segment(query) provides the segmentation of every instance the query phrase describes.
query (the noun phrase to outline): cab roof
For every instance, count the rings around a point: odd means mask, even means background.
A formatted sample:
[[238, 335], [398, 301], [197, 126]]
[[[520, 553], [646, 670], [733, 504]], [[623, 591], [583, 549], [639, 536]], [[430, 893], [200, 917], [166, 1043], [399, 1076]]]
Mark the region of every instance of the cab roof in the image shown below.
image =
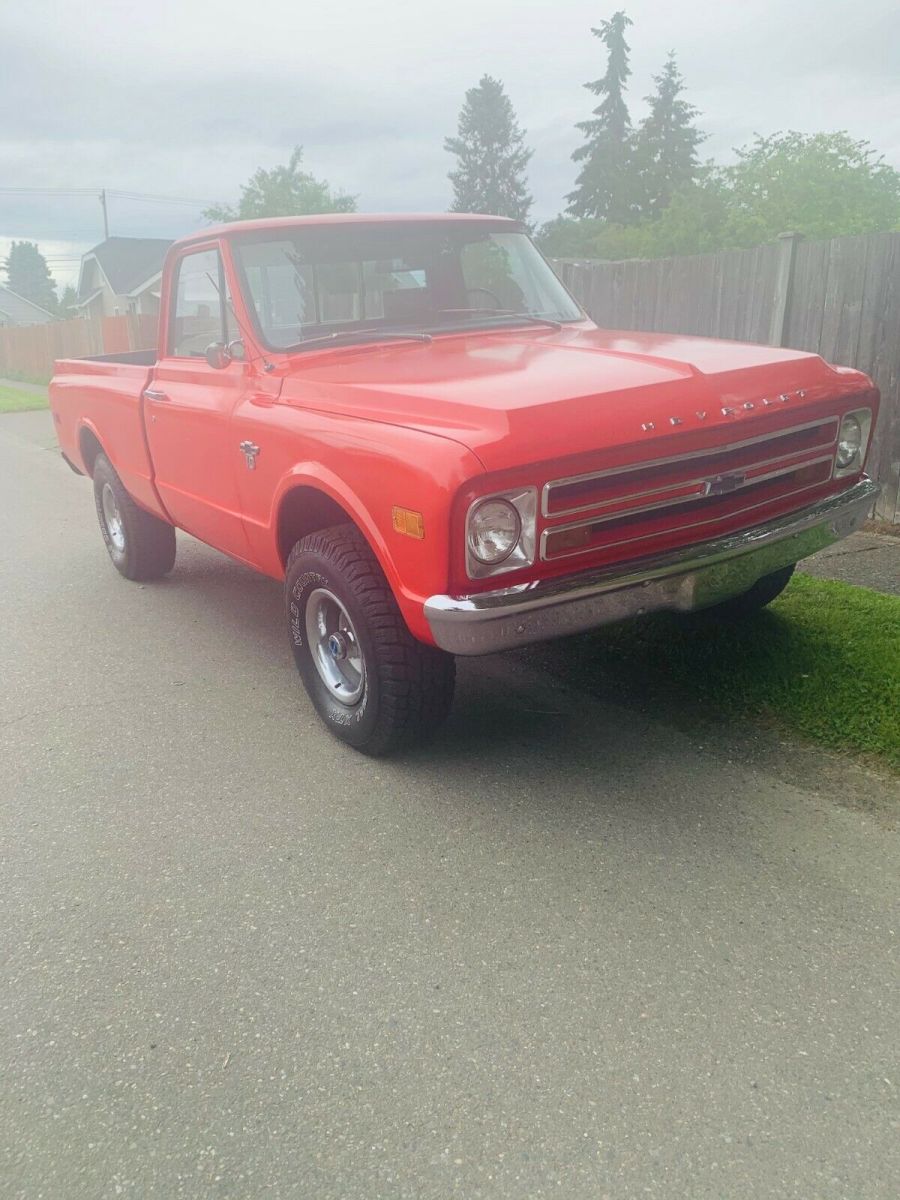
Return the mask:
[[488, 214], [450, 213], [358, 213], [336, 214], [332, 213], [289, 217], [253, 219], [214, 225], [181, 238], [173, 244], [173, 250], [198, 241], [240, 233], [275, 230], [303, 226], [315, 226], [349, 224], [397, 224], [489, 222], [518, 228], [522, 224], [514, 219]]

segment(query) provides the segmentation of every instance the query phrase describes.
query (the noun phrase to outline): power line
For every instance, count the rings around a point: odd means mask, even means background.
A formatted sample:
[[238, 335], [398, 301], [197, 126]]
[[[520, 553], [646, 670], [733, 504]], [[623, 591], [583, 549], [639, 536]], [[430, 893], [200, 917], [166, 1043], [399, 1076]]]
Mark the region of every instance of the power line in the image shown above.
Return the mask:
[[140, 202], [165, 203], [194, 206], [212, 204], [211, 200], [135, 192], [113, 189], [79, 188], [2, 187], [1, 187], [0, 195], [47, 195], [95, 197], [105, 190], [107, 195]]
[[208, 199], [203, 200], [180, 197], [167, 196], [139, 193], [135, 193], [113, 190], [109, 190], [108, 195], [130, 200], [157, 203], [166, 203], [195, 206], [215, 203]]
[[[0, 187], [0, 196], [21, 197], [37, 196], [91, 198], [99, 200], [102, 213], [104, 239], [108, 240], [110, 236], [108, 199], [113, 197], [118, 201], [157, 204], [164, 204], [189, 207], [195, 210], [213, 203], [212, 201], [180, 196], [171, 196], [118, 189], [107, 189], [47, 187]], [[66, 256], [60, 255], [52, 260], [57, 269], [64, 269], [68, 261], [81, 261], [73, 256], [66, 261]], [[57, 235], [53, 240], [64, 240]], [[91, 240], [78, 238], [69, 240]]]

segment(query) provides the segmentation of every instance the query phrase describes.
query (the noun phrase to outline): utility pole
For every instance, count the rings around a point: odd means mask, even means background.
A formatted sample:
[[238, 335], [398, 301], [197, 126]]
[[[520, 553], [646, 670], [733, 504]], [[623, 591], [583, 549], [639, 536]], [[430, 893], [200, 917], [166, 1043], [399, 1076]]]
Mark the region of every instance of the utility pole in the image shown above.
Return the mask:
[[106, 188], [103, 188], [100, 193], [99, 198], [103, 213], [104, 235], [104, 240], [108, 240], [109, 236], [109, 230], [107, 204]]

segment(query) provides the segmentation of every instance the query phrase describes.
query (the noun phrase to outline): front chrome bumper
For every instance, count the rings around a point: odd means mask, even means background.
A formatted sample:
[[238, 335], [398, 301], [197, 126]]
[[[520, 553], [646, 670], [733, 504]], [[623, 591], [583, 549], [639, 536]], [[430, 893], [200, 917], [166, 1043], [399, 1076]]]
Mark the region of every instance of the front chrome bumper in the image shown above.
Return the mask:
[[662, 555], [555, 579], [518, 585], [505, 589], [461, 597], [436, 595], [425, 601], [425, 614], [437, 646], [457, 655], [480, 655], [583, 631], [645, 613], [664, 609], [686, 611], [705, 608], [746, 591], [761, 577], [794, 563], [855, 531], [863, 524], [881, 488], [866, 477], [848, 490], [805, 509], [727, 537], [687, 547]]

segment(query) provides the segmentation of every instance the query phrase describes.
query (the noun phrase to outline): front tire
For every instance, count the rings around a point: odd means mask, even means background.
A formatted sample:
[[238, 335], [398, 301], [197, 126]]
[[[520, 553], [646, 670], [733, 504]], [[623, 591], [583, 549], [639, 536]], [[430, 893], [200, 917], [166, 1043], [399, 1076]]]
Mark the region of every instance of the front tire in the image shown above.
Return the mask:
[[96, 508], [101, 531], [111, 560], [120, 574], [132, 581], [146, 581], [162, 577], [174, 567], [176, 552], [175, 530], [172, 526], [140, 508], [129, 495], [108, 459], [101, 453], [96, 458], [93, 471], [93, 485]]
[[332, 734], [344, 743], [370, 756], [382, 756], [427, 738], [448, 716], [454, 690], [455, 662], [451, 655], [415, 640], [409, 631], [377, 559], [356, 527], [348, 523], [311, 534], [293, 546], [286, 568], [286, 609], [295, 661], [305, 687], [321, 719]]
[[707, 615], [725, 620], [739, 620], [754, 615], [777, 598], [787, 587], [794, 573], [795, 565], [793, 564], [762, 577], [747, 591], [702, 611], [703, 616]]

